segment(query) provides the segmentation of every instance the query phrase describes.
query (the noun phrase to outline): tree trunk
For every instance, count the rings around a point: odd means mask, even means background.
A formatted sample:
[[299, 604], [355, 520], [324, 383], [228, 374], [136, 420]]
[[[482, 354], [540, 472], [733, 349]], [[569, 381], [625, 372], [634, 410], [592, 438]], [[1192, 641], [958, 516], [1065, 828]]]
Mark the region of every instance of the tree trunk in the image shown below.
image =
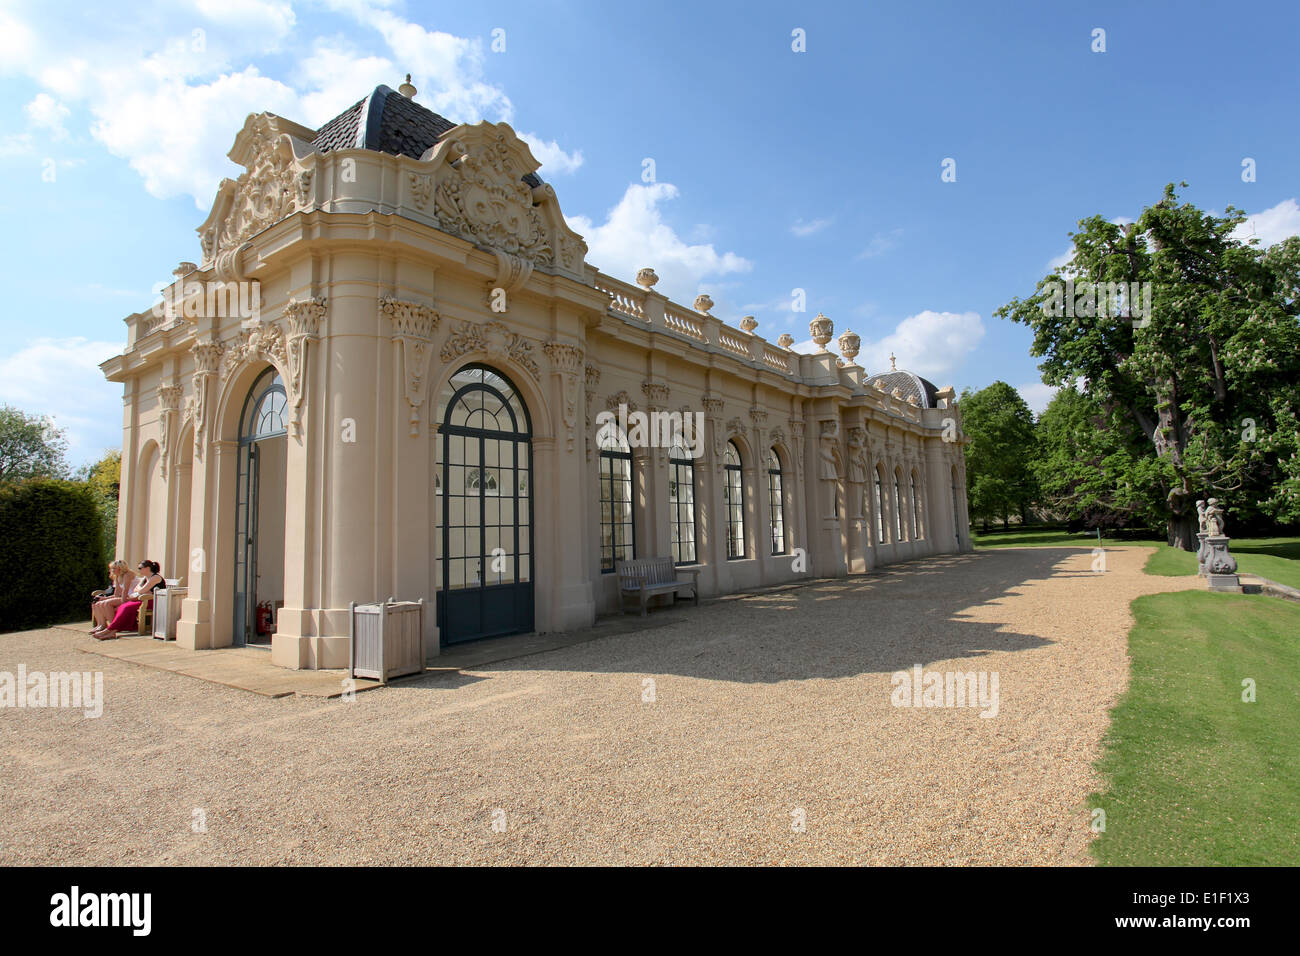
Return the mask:
[[1196, 536], [1198, 524], [1196, 520], [1186, 515], [1170, 515], [1167, 519], [1167, 539], [1169, 546], [1192, 552], [1196, 551], [1198, 542]]

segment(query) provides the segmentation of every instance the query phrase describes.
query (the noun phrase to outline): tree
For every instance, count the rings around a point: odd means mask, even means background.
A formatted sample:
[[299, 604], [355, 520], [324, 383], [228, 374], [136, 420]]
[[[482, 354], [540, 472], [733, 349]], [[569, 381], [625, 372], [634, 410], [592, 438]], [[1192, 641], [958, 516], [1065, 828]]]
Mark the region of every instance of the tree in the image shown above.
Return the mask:
[[1039, 418], [1036, 427], [1037, 452], [1032, 467], [1040, 493], [1040, 503], [1073, 524], [1089, 528], [1115, 529], [1135, 526], [1148, 527], [1162, 519], [1149, 505], [1149, 495], [1128, 478], [1135, 470], [1134, 460], [1142, 458], [1144, 438], [1121, 421], [1116, 423], [1096, 401], [1071, 385], [1060, 389]]
[[26, 414], [18, 409], [5, 405], [0, 407], [0, 482], [18, 481], [35, 477], [64, 477], [67, 472], [66, 456], [67, 444], [62, 430], [55, 428], [51, 420], [38, 416]]
[[102, 522], [105, 553], [115, 554], [119, 501], [121, 455], [119, 451], [109, 451], [97, 462], [78, 469], [76, 479], [86, 483], [98, 502]]
[[[1169, 545], [1192, 550], [1195, 544], [1195, 499], [1212, 495], [1233, 496], [1236, 513], [1255, 511], [1286, 521], [1300, 514], [1300, 462], [1297, 452], [1295, 415], [1300, 408], [1300, 238], [1292, 237], [1266, 250], [1232, 236], [1245, 217], [1230, 205], [1221, 218], [1179, 201], [1172, 183], [1160, 201], [1142, 211], [1137, 221], [1122, 226], [1097, 215], [1081, 221], [1073, 238], [1073, 259], [1040, 282], [1034, 295], [1005, 304], [995, 314], [1029, 326], [1035, 333], [1032, 355], [1040, 356], [1043, 382], [1059, 386], [1078, 381], [1101, 410], [1122, 454], [1109, 458], [1114, 496], [1143, 498], [1146, 509], [1165, 524]], [[1130, 436], [1141, 436], [1130, 454]]]
[[1024, 518], [1036, 494], [1032, 463], [1035, 442], [1033, 413], [1017, 391], [1006, 382], [996, 381], [978, 392], [963, 391], [960, 401], [963, 429], [970, 440], [966, 453], [969, 510], [972, 516], [982, 519], [986, 531], [990, 517], [1001, 517], [1004, 527], [1008, 526], [1008, 516], [1014, 512]]

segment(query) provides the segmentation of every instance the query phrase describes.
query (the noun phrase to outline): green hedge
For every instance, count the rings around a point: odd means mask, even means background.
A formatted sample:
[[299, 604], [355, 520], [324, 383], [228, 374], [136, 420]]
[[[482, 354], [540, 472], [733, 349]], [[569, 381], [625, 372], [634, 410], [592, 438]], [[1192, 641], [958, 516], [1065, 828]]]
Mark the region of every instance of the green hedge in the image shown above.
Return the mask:
[[89, 592], [107, 586], [108, 576], [101, 517], [96, 495], [86, 484], [64, 480], [34, 479], [0, 486], [0, 562], [9, 578], [0, 594], [0, 631], [29, 629], [81, 618], [89, 619]]

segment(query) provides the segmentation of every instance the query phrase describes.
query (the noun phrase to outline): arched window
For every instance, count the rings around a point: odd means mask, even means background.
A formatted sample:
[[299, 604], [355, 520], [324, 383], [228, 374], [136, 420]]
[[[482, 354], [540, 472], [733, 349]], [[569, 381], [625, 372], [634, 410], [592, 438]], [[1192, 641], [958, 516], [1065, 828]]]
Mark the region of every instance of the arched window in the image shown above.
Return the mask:
[[683, 442], [679, 439], [673, 443], [669, 453], [669, 516], [671, 531], [672, 552], [675, 564], [693, 564], [697, 562], [695, 534], [694, 461]]
[[920, 501], [917, 494], [917, 475], [914, 470], [910, 475], [910, 495], [912, 510], [912, 535], [915, 540], [920, 540], [924, 538], [924, 531], [922, 526]]
[[254, 384], [245, 403], [240, 432], [240, 442], [244, 444], [287, 433], [286, 423], [287, 401], [285, 386], [279, 373], [272, 368], [268, 368], [260, 375]]
[[635, 535], [633, 513], [632, 457], [626, 437], [614, 422], [607, 422], [598, 429], [596, 439], [599, 450], [600, 523], [601, 527], [601, 569], [603, 573], [614, 572], [618, 560], [632, 560], [635, 553]]
[[885, 525], [883, 491], [883, 481], [881, 469], [877, 467], [874, 474], [874, 498], [876, 533], [876, 545], [885, 544]]
[[724, 485], [723, 490], [727, 529], [727, 559], [737, 559], [745, 557], [744, 526], [744, 495], [741, 460], [739, 450], [734, 442], [728, 441], [724, 456]]
[[894, 476], [893, 499], [893, 505], [895, 524], [896, 541], [902, 541], [906, 540], [905, 536], [902, 505], [903, 501], [901, 487], [901, 474], [897, 469]]
[[774, 447], [768, 450], [767, 463], [768, 473], [770, 524], [773, 555], [784, 555], [787, 551], [787, 547], [784, 517], [783, 478], [780, 457]]

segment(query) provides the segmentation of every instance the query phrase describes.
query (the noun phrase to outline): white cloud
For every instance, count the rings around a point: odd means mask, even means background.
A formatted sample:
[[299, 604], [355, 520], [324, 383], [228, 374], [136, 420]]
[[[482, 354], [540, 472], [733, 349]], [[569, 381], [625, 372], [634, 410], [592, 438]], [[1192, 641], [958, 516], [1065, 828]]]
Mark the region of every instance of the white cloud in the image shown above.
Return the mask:
[[889, 354], [896, 354], [898, 368], [908, 370], [942, 385], [965, 360], [968, 354], [975, 349], [984, 336], [985, 330], [979, 314], [971, 311], [959, 313], [926, 310], [902, 320], [890, 334], [877, 341], [863, 341], [857, 362], [871, 373], [889, 370]]
[[535, 158], [542, 164], [541, 173], [546, 177], [573, 173], [584, 163], [584, 157], [580, 149], [570, 153], [564, 151], [554, 139], [549, 141], [534, 133], [517, 132], [518, 137], [528, 144]]
[[1261, 247], [1270, 246], [1290, 236], [1300, 235], [1300, 209], [1295, 198], [1291, 198], [1259, 213], [1249, 214], [1247, 220], [1233, 231], [1233, 238], [1243, 241], [1253, 238], [1259, 238]]
[[196, 7], [203, 16], [214, 23], [244, 31], [257, 31], [267, 40], [278, 41], [288, 35], [296, 23], [296, 17], [290, 3], [279, 0], [196, 0]]
[[690, 303], [701, 290], [701, 282], [704, 278], [751, 271], [752, 263], [733, 252], [719, 253], [712, 244], [688, 244], [663, 220], [659, 204], [678, 197], [678, 189], [670, 183], [634, 184], [630, 184], [619, 203], [609, 211], [604, 223], [598, 226], [585, 216], [568, 217], [569, 226], [584, 236], [589, 246], [588, 261], [613, 277], [630, 281], [641, 267], [653, 267], [661, 279], [655, 289], [678, 301]]
[[810, 236], [824, 229], [832, 224], [833, 220], [829, 219], [818, 218], [807, 222], [801, 219], [797, 220], [791, 227], [791, 232], [796, 236], [801, 238]]
[[[927, 310], [903, 319], [890, 334], [876, 341], [868, 341], [864, 336], [856, 362], [871, 375], [890, 370], [890, 353], [895, 354], [898, 369], [913, 372], [942, 386], [983, 338], [985, 330], [979, 315], [974, 312], [955, 313]], [[792, 350], [805, 354], [817, 352], [817, 345], [810, 339], [793, 345]], [[837, 339], [846, 329], [837, 327], [834, 340], [826, 347], [838, 355]]]
[[34, 152], [34, 140], [30, 133], [22, 133], [8, 134], [0, 138], [0, 158], [30, 154]]
[[69, 135], [63, 123], [70, 113], [68, 108], [48, 94], [41, 92], [23, 108], [32, 127], [47, 131], [54, 140], [63, 140]]
[[1058, 391], [1058, 387], [1046, 385], [1041, 382], [1031, 382], [1016, 386], [1016, 389], [1035, 415], [1041, 415]]
[[121, 342], [91, 341], [82, 337], [60, 339], [42, 338], [30, 340], [16, 353], [0, 359], [0, 402], [15, 406], [30, 414], [50, 415], [58, 427], [65, 429], [69, 447], [68, 461], [74, 466], [97, 459], [106, 449], [121, 447], [121, 385], [106, 381], [98, 364], [121, 351]]
[[902, 233], [902, 229], [895, 229], [888, 233], [877, 233], [869, 242], [856, 258], [861, 259], [873, 258], [889, 251], [897, 246], [897, 241]]
[[[148, 10], [149, 31], [112, 20], [99, 31], [75, 30], [72, 13], [63, 20], [10, 9], [0, 13], [0, 73], [24, 73], [45, 88], [28, 107], [28, 121], [57, 134], [72, 107], [89, 111], [92, 135], [141, 174], [148, 192], [161, 199], [190, 194], [200, 210], [208, 209], [220, 180], [241, 172], [224, 157], [248, 113], [271, 111], [315, 128], [382, 83], [395, 88], [407, 71], [412, 74], [419, 102], [457, 122], [512, 121], [514, 108], [504, 90], [486, 80], [483, 41], [426, 29], [389, 11], [386, 0], [322, 0], [323, 5], [358, 22], [345, 38], [313, 36], [287, 0], [198, 0], [189, 11], [158, 5]], [[570, 172], [582, 165], [582, 155], [536, 133], [527, 135], [550, 174]], [[312, 51], [290, 72], [268, 76], [255, 63], [256, 57], [290, 48]], [[0, 156], [32, 152], [31, 137], [13, 133], [0, 139]]]

